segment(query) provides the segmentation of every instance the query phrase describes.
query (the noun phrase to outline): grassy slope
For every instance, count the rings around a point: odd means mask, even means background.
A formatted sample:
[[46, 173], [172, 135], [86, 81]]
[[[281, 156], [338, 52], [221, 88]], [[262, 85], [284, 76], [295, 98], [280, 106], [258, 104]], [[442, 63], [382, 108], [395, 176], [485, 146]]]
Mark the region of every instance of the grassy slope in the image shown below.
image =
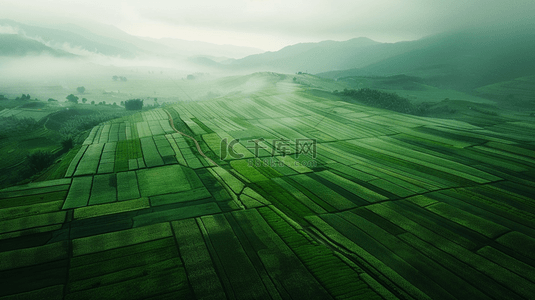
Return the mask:
[[[19, 229], [0, 237], [8, 240], [0, 251], [1, 258], [26, 251], [36, 259], [0, 265], [9, 274], [17, 267], [28, 267], [35, 278], [30, 286], [12, 285], [6, 294], [47, 288], [46, 292], [54, 294], [53, 285], [66, 285], [67, 298], [92, 297], [99, 294], [123, 291], [125, 297], [131, 297], [130, 290], [146, 280], [151, 284], [142, 285], [143, 297], [160, 293], [170, 297], [184, 297], [190, 293], [249, 297], [253, 295], [292, 297], [305, 287], [315, 291], [310, 297], [341, 299], [356, 296], [369, 299], [388, 295], [437, 298], [526, 297], [535, 290], [532, 274], [535, 259], [528, 249], [535, 239], [533, 195], [535, 162], [533, 131], [535, 124], [527, 119], [502, 111], [492, 115], [492, 107], [453, 100], [448, 103], [458, 109], [449, 119], [416, 117], [344, 102], [330, 91], [344, 88], [344, 83], [322, 80], [309, 75], [298, 76], [296, 80], [307, 80], [310, 86], [293, 84], [293, 76], [264, 73], [211, 81], [211, 88], [229, 92], [225, 96], [202, 102], [182, 102], [173, 106], [173, 119], [181, 119], [205, 149], [217, 149], [216, 135], [229, 138], [245, 136], [237, 150], [252, 146], [247, 140], [264, 137], [268, 140], [261, 155], [270, 157], [271, 138], [318, 138], [316, 164], [308, 168], [296, 165], [292, 154], [285, 160], [279, 153], [276, 160], [285, 162], [285, 166], [265, 166], [249, 170], [248, 161], [230, 158], [223, 168], [213, 168], [182, 135], [166, 132], [159, 120], [165, 121], [167, 116], [163, 110], [152, 110], [96, 127], [88, 143], [107, 143], [81, 158], [99, 163], [94, 176], [75, 177], [64, 202], [68, 183], [50, 182], [51, 186], [12, 189], [0, 192], [5, 208], [5, 227]], [[114, 152], [116, 140], [137, 139], [136, 128], [151, 127], [147, 134], [157, 147], [150, 151], [150, 156], [161, 158], [158, 164], [146, 170], [142, 158], [129, 165], [128, 180], [101, 168], [123, 154]], [[92, 206], [91, 199], [107, 193], [123, 195], [126, 190], [139, 188], [141, 198]], [[73, 255], [60, 243], [53, 244], [55, 256], [44, 245], [63, 222], [70, 234], [57, 234], [54, 241], [73, 240]], [[11, 237], [31, 227], [32, 240]], [[29, 211], [17, 208], [25, 201], [41, 204]], [[195, 89], [201, 86], [200, 82], [184, 83], [183, 89]], [[75, 213], [65, 222], [62, 205]], [[48, 282], [42, 279], [46, 270], [54, 270]], [[303, 154], [299, 161], [306, 163], [312, 158]], [[172, 177], [181, 182], [175, 186], [168, 182]], [[157, 182], [167, 182], [166, 187], [155, 188]], [[125, 122], [144, 125], [122, 127]], [[170, 275], [177, 285], [166, 284]], [[157, 177], [163, 169], [167, 172], [165, 178]], [[12, 281], [26, 274], [21, 270]], [[168, 155], [171, 148], [175, 156]]]
[[512, 80], [484, 86], [476, 89], [477, 92], [487, 97], [490, 97], [498, 102], [504, 103], [504, 105], [508, 105], [519, 108], [526, 107], [534, 111], [533, 103], [535, 103], [535, 76], [528, 76], [526, 77], [522, 77]]

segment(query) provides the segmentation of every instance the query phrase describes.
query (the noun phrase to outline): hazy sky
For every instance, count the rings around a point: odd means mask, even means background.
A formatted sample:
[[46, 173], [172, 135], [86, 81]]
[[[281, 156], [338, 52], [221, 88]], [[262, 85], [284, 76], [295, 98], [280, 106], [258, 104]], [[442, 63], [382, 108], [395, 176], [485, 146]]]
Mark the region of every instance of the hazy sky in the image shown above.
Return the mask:
[[60, 24], [69, 22], [94, 21], [113, 25], [131, 34], [158, 38], [167, 37], [255, 47], [265, 50], [277, 50], [287, 45], [302, 42], [314, 42], [324, 40], [344, 40], [364, 36], [383, 42], [392, 42], [417, 39], [423, 36], [461, 27], [497, 24], [512, 27], [514, 22], [531, 22], [535, 15], [535, 0], [527, 0], [348, 0], [152, 0], [0, 0], [0, 18], [6, 18], [25, 23], [47, 22]]

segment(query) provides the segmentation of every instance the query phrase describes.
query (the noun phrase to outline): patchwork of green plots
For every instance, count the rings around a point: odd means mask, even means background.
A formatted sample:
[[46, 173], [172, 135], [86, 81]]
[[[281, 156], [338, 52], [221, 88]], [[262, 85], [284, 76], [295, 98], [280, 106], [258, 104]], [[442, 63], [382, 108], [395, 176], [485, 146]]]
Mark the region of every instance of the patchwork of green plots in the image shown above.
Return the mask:
[[[3, 287], [0, 291], [0, 299], [93, 299], [97, 298], [132, 299], [222, 299], [254, 299], [258, 298], [291, 299], [306, 297], [311, 299], [382, 298], [376, 291], [380, 285], [354, 264], [346, 261], [331, 249], [314, 241], [302, 228], [256, 193], [245, 188], [241, 195], [248, 197], [246, 210], [231, 209], [224, 211], [209, 202], [171, 208], [170, 204], [180, 204], [194, 193], [182, 192], [160, 196], [121, 201], [66, 210], [62, 208], [65, 196], [74, 187], [75, 179], [64, 179], [6, 189], [1, 192], [0, 217], [2, 232], [0, 236], [0, 275]], [[182, 183], [178, 189], [186, 191], [188, 183]], [[144, 186], [145, 179], [140, 178], [140, 187]], [[158, 193], [154, 185], [149, 193]], [[200, 179], [209, 175], [202, 172]], [[387, 296], [389, 292], [378, 290]], [[199, 186], [191, 183], [198, 190]]]
[[[0, 297], [115, 298], [278, 298], [358, 299], [528, 298], [535, 293], [535, 201], [535, 123], [515, 120], [465, 122], [409, 116], [321, 97], [290, 88], [284, 80], [255, 93], [241, 94], [200, 102], [186, 102], [149, 111], [99, 125], [93, 129], [62, 179], [0, 191], [0, 276], [9, 283]], [[32, 272], [32, 284], [26, 285], [27, 273]]]
[[[312, 96], [305, 93], [279, 94], [268, 93], [259, 96], [223, 98], [206, 103], [184, 103], [176, 106], [177, 110], [196, 120], [190, 127], [216, 154], [222, 151], [221, 139], [241, 139], [232, 149], [244, 157], [237, 159], [228, 155], [225, 161], [239, 179], [293, 219], [329, 243], [372, 274], [399, 297], [438, 298], [527, 298], [535, 292], [535, 256], [527, 248], [535, 246], [535, 146], [535, 123], [515, 120], [477, 120], [476, 125], [458, 121], [409, 116]], [[296, 139], [316, 139], [316, 159], [309, 153], [296, 156]], [[273, 143], [276, 139], [290, 141], [290, 151], [284, 153]]]

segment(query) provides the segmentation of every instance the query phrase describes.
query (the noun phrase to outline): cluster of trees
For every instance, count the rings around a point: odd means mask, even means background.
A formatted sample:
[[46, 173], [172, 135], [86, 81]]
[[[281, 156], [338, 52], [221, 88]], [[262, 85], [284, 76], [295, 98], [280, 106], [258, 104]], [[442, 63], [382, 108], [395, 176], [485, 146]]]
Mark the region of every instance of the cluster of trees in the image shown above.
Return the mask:
[[30, 100], [30, 94], [24, 95], [26, 94], [22, 94], [22, 95], [21, 97], [17, 97], [16, 100]]
[[31, 170], [32, 171], [36, 173], [41, 171], [45, 169], [53, 163], [55, 158], [55, 155], [50, 152], [46, 151], [39, 150], [39, 151], [33, 153], [27, 156], [27, 160], [30, 168]]
[[73, 102], [71, 103], [77, 104], [78, 102], [79, 97], [76, 96], [72, 94], [71, 94], [66, 97], [66, 98], [68, 102]]
[[27, 155], [27, 162], [30, 169], [33, 173], [37, 173], [49, 167], [58, 156], [74, 147], [74, 140], [72, 137], [68, 137], [63, 139], [61, 143], [62, 147], [62, 151], [57, 152], [53, 153], [49, 151], [44, 151], [40, 150]]
[[77, 87], [77, 91], [79, 94], [83, 94], [85, 91], [86, 90], [85, 87], [81, 86], [79, 87]]
[[131, 99], [124, 102], [124, 105], [127, 110], [141, 110], [143, 106], [143, 100], [139, 99]]
[[7, 99], [4, 95], [0, 95], [0, 100], [7, 100]]
[[389, 93], [367, 88], [357, 90], [349, 89], [344, 89], [342, 92], [334, 91], [335, 94], [339, 94], [350, 97], [360, 102], [370, 106], [376, 107], [409, 114], [418, 115], [422, 115], [428, 112], [430, 106], [425, 104], [417, 105], [413, 105], [408, 99], [393, 93]]
[[127, 81], [127, 78], [126, 77], [114, 75], [112, 78], [114, 82], [115, 81], [119, 80], [122, 81]]
[[[72, 103], [77, 104], [79, 99], [80, 98], [74, 95], [75, 94], [71, 94], [66, 97], [67, 101]], [[88, 100], [86, 98], [82, 98], [81, 101], [85, 104]], [[58, 101], [50, 98], [48, 101], [50, 102], [54, 101]], [[90, 102], [93, 104], [94, 104], [94, 101]]]

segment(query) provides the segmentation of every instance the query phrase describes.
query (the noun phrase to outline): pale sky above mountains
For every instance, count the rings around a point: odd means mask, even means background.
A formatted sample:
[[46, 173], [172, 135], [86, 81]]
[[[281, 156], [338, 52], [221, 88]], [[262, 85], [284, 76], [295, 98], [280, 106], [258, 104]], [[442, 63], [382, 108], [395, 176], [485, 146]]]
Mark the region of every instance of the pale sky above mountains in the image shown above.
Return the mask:
[[122, 30], [134, 35], [158, 38], [166, 37], [215, 43], [254, 47], [269, 51], [275, 51], [285, 46], [302, 42], [317, 42], [323, 40], [344, 40], [364, 36], [380, 42], [395, 42], [403, 40], [412, 40], [444, 31], [476, 26], [480, 27], [491, 26], [509, 27], [535, 22], [535, 0], [511, 0], [507, 1], [487, 0], [452, 0], [448, 1], [432, 0], [226, 0], [195, 0], [191, 1], [161, 0], [90, 0], [0, 0], [0, 17], [32, 25], [74, 23], [84, 24], [103, 23], [115, 26]]

